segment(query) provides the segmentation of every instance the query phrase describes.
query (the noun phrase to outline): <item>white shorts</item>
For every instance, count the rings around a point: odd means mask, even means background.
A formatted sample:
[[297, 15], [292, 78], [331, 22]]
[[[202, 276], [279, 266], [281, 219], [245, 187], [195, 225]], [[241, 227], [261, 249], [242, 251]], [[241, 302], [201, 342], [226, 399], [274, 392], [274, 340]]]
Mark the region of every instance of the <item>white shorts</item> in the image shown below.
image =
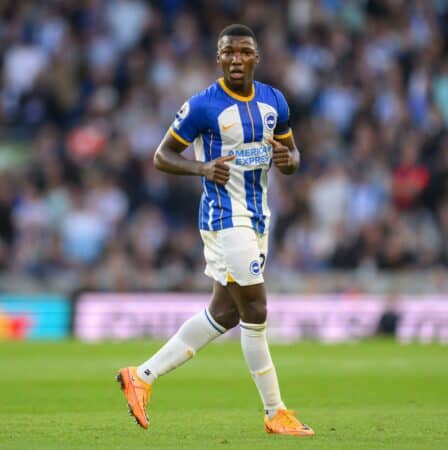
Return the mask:
[[261, 234], [248, 227], [234, 227], [216, 231], [200, 231], [201, 236], [204, 243], [204, 254], [206, 262], [205, 274], [225, 286], [229, 282], [235, 282], [242, 286], [264, 283], [263, 272], [267, 256], [268, 244], [268, 233]]

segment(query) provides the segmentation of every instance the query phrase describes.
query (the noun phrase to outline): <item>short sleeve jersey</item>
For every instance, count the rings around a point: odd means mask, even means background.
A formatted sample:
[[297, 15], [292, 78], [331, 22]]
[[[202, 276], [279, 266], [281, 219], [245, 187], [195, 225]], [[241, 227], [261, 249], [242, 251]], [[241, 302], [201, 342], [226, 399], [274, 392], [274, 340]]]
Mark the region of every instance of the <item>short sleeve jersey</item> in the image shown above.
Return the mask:
[[230, 169], [230, 179], [225, 186], [213, 182], [202, 177], [203, 192], [199, 210], [199, 229], [204, 230], [218, 230], [238, 226], [249, 226], [261, 234], [268, 231], [270, 213], [267, 202], [267, 175], [272, 159], [272, 147], [266, 137], [285, 138], [291, 135], [289, 124], [289, 108], [282, 93], [271, 86], [255, 81], [250, 95], [246, 97], [241, 96], [228, 89], [222, 77], [199, 94], [195, 95], [183, 104], [170, 128], [171, 134], [178, 140], [187, 145], [194, 143], [195, 158], [199, 161], [207, 162], [225, 155], [236, 155], [234, 160], [227, 162]]

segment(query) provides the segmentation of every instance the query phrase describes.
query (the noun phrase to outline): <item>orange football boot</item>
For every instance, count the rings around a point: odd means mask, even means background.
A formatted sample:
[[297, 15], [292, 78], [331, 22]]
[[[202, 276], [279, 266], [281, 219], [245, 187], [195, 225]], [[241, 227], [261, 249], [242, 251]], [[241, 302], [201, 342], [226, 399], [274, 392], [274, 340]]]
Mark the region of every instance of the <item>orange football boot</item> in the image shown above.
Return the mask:
[[291, 435], [303, 437], [308, 436], [312, 436], [315, 434], [313, 430], [306, 425], [301, 423], [295, 416], [295, 412], [291, 410], [284, 409], [280, 409], [270, 420], [266, 414], [265, 419], [264, 417], [265, 431], [269, 433]]
[[116, 378], [121, 385], [121, 388], [127, 400], [130, 415], [134, 416], [138, 425], [145, 429], [149, 428], [149, 419], [146, 412], [146, 406], [150, 398], [152, 390], [152, 386], [149, 384], [143, 381], [138, 377], [136, 367], [121, 368]]

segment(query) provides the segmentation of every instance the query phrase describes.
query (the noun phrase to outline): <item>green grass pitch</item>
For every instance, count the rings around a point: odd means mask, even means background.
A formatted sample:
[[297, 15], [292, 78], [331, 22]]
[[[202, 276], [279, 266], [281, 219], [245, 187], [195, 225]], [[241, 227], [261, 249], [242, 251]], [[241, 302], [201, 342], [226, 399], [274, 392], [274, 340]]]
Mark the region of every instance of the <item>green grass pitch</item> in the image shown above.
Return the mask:
[[255, 387], [247, 371], [237, 342], [212, 344], [184, 366], [156, 382], [149, 412], [152, 423], [148, 431], [141, 430], [128, 415], [124, 398], [114, 378], [118, 367], [139, 363], [156, 350], [159, 344], [152, 342], [85, 344], [77, 342], [51, 343], [0, 343], [0, 449], [53, 450], [90, 449], [125, 450], [166, 450], [203, 449], [243, 450], [308, 449], [339, 450], [389, 449], [418, 450], [448, 449], [448, 348], [437, 345], [400, 345], [394, 342], [375, 340], [361, 343], [327, 346], [314, 343], [305, 343], [288, 346], [272, 345], [272, 352], [279, 375], [284, 399], [289, 407], [300, 411], [300, 418], [315, 429], [317, 435], [312, 438], [267, 435], [263, 429], [263, 413]]

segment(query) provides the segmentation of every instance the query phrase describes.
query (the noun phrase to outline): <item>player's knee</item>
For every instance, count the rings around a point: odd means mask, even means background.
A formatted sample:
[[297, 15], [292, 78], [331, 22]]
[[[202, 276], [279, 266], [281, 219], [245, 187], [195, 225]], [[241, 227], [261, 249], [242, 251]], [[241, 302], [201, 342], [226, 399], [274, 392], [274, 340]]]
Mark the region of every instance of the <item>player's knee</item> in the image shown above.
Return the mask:
[[246, 306], [242, 312], [241, 316], [241, 320], [248, 323], [265, 323], [267, 316], [267, 312], [266, 303], [258, 301], [253, 301], [247, 302]]
[[213, 311], [212, 316], [215, 321], [226, 329], [228, 330], [235, 327], [239, 323], [240, 317], [238, 312], [236, 308], [234, 308], [224, 311]]

